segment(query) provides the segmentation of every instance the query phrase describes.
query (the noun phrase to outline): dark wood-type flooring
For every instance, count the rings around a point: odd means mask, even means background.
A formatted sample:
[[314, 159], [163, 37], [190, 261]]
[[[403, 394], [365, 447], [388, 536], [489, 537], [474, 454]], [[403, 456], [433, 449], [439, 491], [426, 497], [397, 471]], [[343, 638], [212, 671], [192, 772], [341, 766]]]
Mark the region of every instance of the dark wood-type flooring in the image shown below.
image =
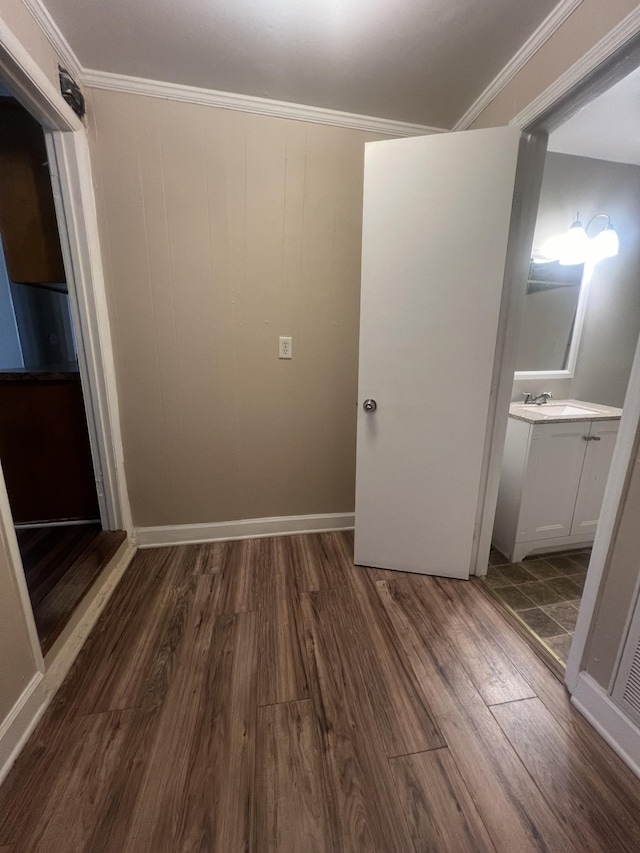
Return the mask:
[[115, 553], [125, 537], [125, 532], [105, 532], [98, 524], [17, 529], [17, 538], [39, 638], [43, 654], [47, 653], [68, 622], [69, 618], [96, 578]]
[[532, 556], [519, 563], [511, 563], [495, 549], [491, 551], [489, 569], [483, 582], [500, 605], [516, 617], [541, 644], [547, 648], [564, 667], [566, 663], [573, 637], [591, 553], [591, 548], [538, 556]]
[[0, 791], [0, 847], [13, 853], [91, 851], [310, 853], [325, 851], [400, 853], [489, 851], [566, 853], [640, 851], [640, 783], [570, 704], [563, 686], [475, 584], [354, 567], [350, 534], [325, 534], [139, 551], [68, 677]]

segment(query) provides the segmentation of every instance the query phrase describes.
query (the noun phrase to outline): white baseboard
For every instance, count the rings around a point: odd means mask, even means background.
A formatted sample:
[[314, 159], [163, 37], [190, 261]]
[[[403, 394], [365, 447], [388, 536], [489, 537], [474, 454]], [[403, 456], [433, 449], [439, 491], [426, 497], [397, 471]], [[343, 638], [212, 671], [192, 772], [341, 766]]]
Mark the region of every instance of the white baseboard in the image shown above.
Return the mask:
[[36, 672], [9, 714], [0, 726], [0, 785], [5, 778], [69, 671], [90, 632], [95, 625], [124, 572], [135, 554], [135, 547], [125, 540], [77, 609], [72, 618], [45, 658], [45, 672]]
[[[582, 533], [575, 536], [559, 536], [552, 539], [537, 539], [527, 542], [517, 542], [510, 551], [512, 555], [507, 554], [512, 563], [520, 563], [524, 558], [534, 554], [552, 554], [556, 552], [571, 548], [590, 548], [593, 544], [594, 534], [588, 534]], [[500, 553], [504, 553], [499, 547]]]
[[628, 766], [636, 776], [640, 777], [640, 729], [616, 706], [611, 698], [584, 670], [579, 676], [571, 701], [580, 712]]
[[354, 513], [333, 513], [312, 515], [248, 519], [235, 521], [210, 523], [136, 528], [134, 532], [134, 541], [137, 546], [143, 548], [232, 540], [345, 530], [354, 529]]
[[36, 672], [8, 715], [0, 726], [0, 785], [4, 779], [39, 721], [46, 708], [43, 698], [42, 686], [44, 673]]

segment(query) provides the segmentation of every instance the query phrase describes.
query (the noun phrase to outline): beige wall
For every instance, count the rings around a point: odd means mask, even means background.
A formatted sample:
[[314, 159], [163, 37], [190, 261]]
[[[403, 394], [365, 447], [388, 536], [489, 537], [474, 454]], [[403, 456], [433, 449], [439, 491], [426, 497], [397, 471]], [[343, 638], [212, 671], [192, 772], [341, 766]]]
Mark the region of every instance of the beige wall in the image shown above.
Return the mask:
[[43, 33], [35, 19], [22, 0], [2, 0], [0, 7], [0, 17], [8, 26], [40, 67], [58, 89], [58, 57], [51, 44]]
[[0, 727], [18, 699], [37, 671], [37, 666], [33, 653], [27, 626], [26, 616], [22, 603], [7, 541], [8, 533], [4, 521], [8, 513], [8, 504], [3, 480], [0, 484], [0, 672]]
[[[245, 518], [353, 511], [354, 501], [355, 432], [362, 192], [364, 142], [375, 137], [361, 132], [144, 97], [96, 90], [89, 97], [89, 127], [107, 285], [115, 345], [126, 466], [134, 523], [141, 526], [213, 522]], [[278, 335], [293, 335], [293, 360], [278, 360]]]
[[505, 125], [553, 83], [624, 18], [638, 6], [635, 0], [583, 0], [579, 6], [553, 35], [534, 55], [509, 83], [488, 105], [471, 126], [476, 128]]
[[[523, 391], [538, 393], [549, 390], [558, 398], [573, 398], [601, 404], [622, 407], [640, 331], [640, 167], [562, 154], [547, 153], [533, 247], [539, 248], [546, 238], [567, 230], [579, 210], [584, 224], [596, 213], [605, 212], [611, 216], [620, 238], [620, 251], [617, 257], [603, 261], [596, 266], [591, 281], [584, 324], [574, 378], [569, 380], [519, 380], [514, 382], [512, 399], [520, 399]], [[590, 235], [596, 234], [605, 221], [601, 219], [593, 223]], [[536, 369], [533, 364], [526, 369]]]
[[[96, 90], [89, 92], [89, 126], [116, 356], [127, 473], [135, 525], [142, 526], [199, 523], [265, 516], [350, 511], [353, 507], [361, 191], [364, 133]], [[505, 123], [629, 11], [635, 5], [614, 0], [606, 6], [586, 0], [482, 115], [477, 125]], [[277, 337], [293, 334], [293, 361], [277, 361]]]

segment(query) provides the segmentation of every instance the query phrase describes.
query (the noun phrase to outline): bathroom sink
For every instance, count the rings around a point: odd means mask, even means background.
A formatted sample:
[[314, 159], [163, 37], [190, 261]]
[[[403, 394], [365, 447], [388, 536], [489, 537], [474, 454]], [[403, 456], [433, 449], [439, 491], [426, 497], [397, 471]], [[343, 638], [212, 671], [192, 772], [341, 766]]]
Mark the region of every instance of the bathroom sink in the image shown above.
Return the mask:
[[558, 422], [574, 422], [596, 420], [619, 420], [622, 413], [621, 409], [606, 406], [599, 404], [592, 404], [586, 401], [569, 399], [552, 401], [540, 405], [521, 402], [513, 402], [510, 407], [510, 417], [534, 424]]
[[590, 409], [579, 407], [567, 404], [544, 404], [540, 406], [532, 406], [531, 408], [539, 411], [540, 414], [547, 417], [563, 417], [592, 416], [600, 413]]

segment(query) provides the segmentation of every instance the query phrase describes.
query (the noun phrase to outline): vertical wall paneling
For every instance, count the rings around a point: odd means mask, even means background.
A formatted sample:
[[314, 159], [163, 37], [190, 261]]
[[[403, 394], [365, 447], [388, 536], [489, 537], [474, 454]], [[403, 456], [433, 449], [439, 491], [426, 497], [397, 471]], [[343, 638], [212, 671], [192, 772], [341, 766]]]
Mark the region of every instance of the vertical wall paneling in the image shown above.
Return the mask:
[[[375, 137], [363, 132], [95, 89], [90, 93], [92, 155], [95, 168], [110, 309], [115, 331], [126, 463], [135, 526], [194, 524], [260, 517], [349, 512], [353, 509], [362, 192], [364, 143]], [[293, 360], [278, 360], [278, 335], [293, 335]]]

